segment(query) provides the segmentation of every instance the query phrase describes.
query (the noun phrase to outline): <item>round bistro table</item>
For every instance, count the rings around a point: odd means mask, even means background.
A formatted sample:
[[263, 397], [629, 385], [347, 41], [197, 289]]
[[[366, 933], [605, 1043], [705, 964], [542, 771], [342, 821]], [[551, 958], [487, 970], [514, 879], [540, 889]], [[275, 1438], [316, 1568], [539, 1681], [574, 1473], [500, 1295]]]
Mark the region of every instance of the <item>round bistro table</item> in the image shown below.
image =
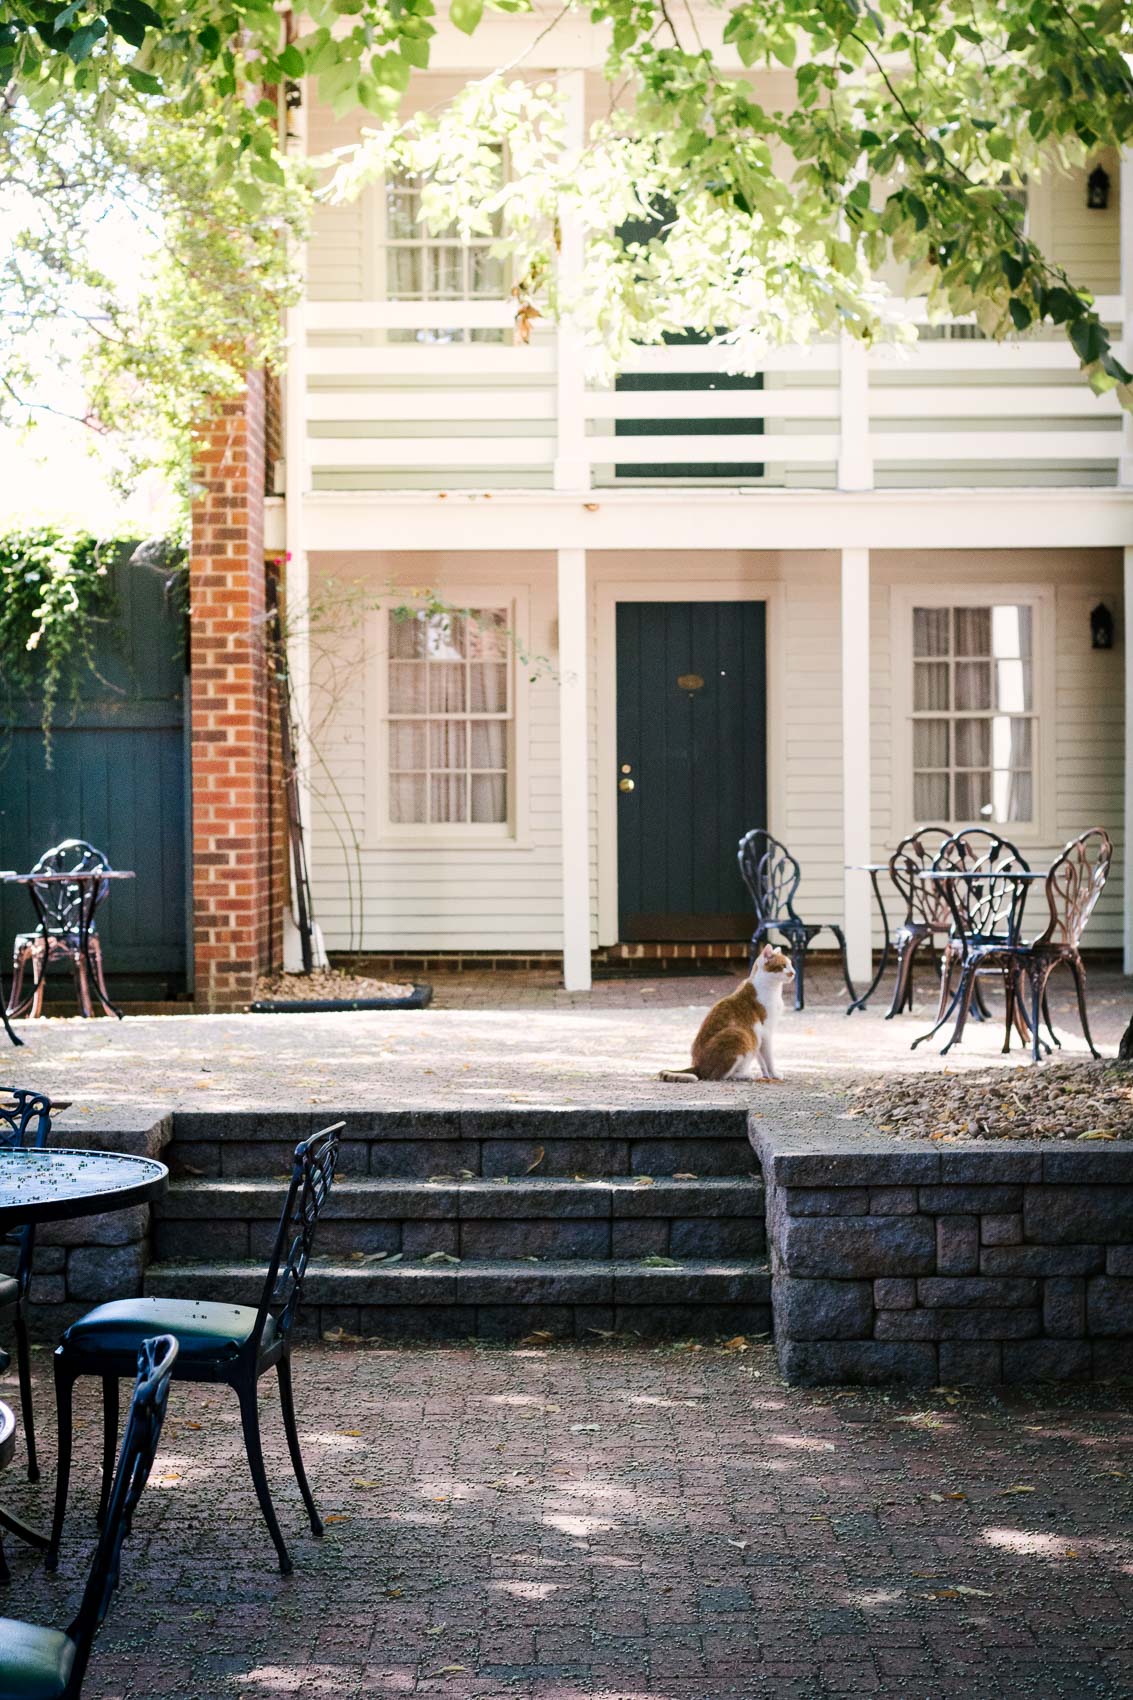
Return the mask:
[[[155, 1159], [108, 1151], [59, 1148], [37, 1149], [0, 1149], [0, 1232], [27, 1225], [99, 1214], [149, 1202], [162, 1194], [168, 1181], [168, 1167]], [[40, 1550], [48, 1550], [49, 1539], [0, 1508], [0, 1527]], [[0, 1470], [11, 1458], [15, 1426], [11, 1411], [0, 1401]], [[7, 1580], [7, 1567], [0, 1552], [0, 1582]]]

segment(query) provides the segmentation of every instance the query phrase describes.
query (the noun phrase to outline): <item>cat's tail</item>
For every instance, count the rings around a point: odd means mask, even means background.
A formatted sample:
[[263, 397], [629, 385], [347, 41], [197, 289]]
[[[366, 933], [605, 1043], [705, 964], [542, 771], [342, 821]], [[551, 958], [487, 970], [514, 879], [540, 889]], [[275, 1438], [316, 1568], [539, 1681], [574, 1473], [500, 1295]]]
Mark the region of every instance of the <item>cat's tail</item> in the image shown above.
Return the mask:
[[681, 1070], [671, 1069], [665, 1069], [659, 1072], [658, 1079], [667, 1082], [697, 1082], [699, 1077], [690, 1069]]

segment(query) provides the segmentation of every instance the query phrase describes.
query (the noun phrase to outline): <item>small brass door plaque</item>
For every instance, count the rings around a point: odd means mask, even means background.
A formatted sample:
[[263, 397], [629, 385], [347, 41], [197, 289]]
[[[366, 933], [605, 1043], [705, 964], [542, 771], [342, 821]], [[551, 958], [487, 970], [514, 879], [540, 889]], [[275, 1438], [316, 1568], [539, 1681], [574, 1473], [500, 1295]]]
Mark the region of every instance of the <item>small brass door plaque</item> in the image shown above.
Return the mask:
[[679, 689], [691, 692], [701, 689], [705, 682], [702, 676], [694, 673], [679, 675], [676, 682]]

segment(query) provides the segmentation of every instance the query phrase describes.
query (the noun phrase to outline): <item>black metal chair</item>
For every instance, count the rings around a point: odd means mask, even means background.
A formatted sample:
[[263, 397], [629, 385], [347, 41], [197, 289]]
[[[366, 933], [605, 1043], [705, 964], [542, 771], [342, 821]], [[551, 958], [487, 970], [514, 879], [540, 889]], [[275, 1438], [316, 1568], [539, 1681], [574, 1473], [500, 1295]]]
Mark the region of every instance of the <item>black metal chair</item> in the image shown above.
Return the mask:
[[952, 926], [952, 916], [943, 882], [926, 882], [918, 876], [931, 869], [943, 845], [953, 835], [950, 828], [925, 825], [900, 841], [889, 860], [890, 878], [906, 906], [906, 913], [892, 940], [896, 956], [896, 979], [892, 1001], [886, 1015], [887, 1020], [913, 1006], [913, 976], [916, 956], [923, 944], [933, 947], [946, 941]]
[[5, 1700], [79, 1700], [94, 1640], [104, 1620], [119, 1579], [122, 1547], [131, 1530], [133, 1515], [152, 1468], [162, 1428], [172, 1372], [178, 1356], [178, 1341], [168, 1335], [142, 1341], [137, 1353], [137, 1373], [124, 1439], [109, 1495], [106, 1514], [78, 1613], [65, 1631], [10, 1618], [0, 1618], [0, 1695]]
[[[14, 941], [12, 981], [6, 1013], [17, 1017], [30, 1008], [33, 1018], [42, 1014], [48, 968], [53, 961], [65, 960], [71, 963], [80, 1011], [85, 1016], [91, 1016], [90, 978], [93, 974], [97, 994], [107, 1014], [122, 1015], [110, 999], [103, 972], [100, 941], [96, 930], [96, 912], [109, 892], [109, 881], [84, 881], [71, 884], [61, 880], [34, 882], [27, 887], [40, 922], [35, 931], [18, 935]], [[86, 841], [69, 838], [43, 854], [31, 870], [31, 875], [92, 874], [102, 870], [112, 871], [107, 856]], [[22, 996], [25, 967], [32, 965], [32, 991], [25, 1000]]]
[[272, 1503], [263, 1458], [258, 1409], [258, 1379], [273, 1368], [277, 1371], [284, 1428], [296, 1477], [314, 1535], [324, 1532], [304, 1470], [295, 1418], [290, 1365], [291, 1329], [302, 1298], [302, 1287], [319, 1215], [331, 1188], [339, 1150], [338, 1123], [301, 1142], [295, 1150], [290, 1184], [258, 1307], [166, 1298], [130, 1298], [101, 1304], [67, 1329], [54, 1355], [59, 1432], [59, 1462], [54, 1517], [46, 1566], [55, 1569], [66, 1508], [72, 1445], [72, 1390], [79, 1376], [94, 1375], [102, 1378], [104, 1407], [103, 1473], [99, 1517], [106, 1512], [118, 1419], [118, 1378], [127, 1373], [139, 1340], [156, 1329], [176, 1335], [180, 1346], [176, 1380], [230, 1386], [237, 1394], [253, 1484], [284, 1575], [293, 1569]]
[[805, 1005], [805, 960], [807, 951], [816, 935], [824, 929], [831, 931], [838, 942], [842, 972], [851, 1000], [857, 996], [849, 974], [844, 933], [841, 927], [831, 922], [806, 922], [798, 915], [794, 907], [794, 898], [801, 880], [801, 866], [785, 847], [764, 829], [753, 829], [740, 840], [738, 852], [739, 869], [754, 906], [757, 924], [752, 936], [750, 962], [754, 961], [759, 950], [776, 932], [784, 939], [795, 971], [795, 1008], [800, 1011]]
[[[29, 1344], [25, 1314], [25, 1306], [33, 1270], [35, 1225], [29, 1224], [3, 1236], [3, 1244], [16, 1252], [14, 1273], [0, 1275], [0, 1325], [11, 1318], [15, 1334], [21, 1408], [27, 1451], [27, 1475], [31, 1482], [39, 1479], [35, 1442]], [[15, 1087], [0, 1086], [0, 1148], [17, 1149], [31, 1144], [36, 1150], [46, 1146], [51, 1128], [52, 1102], [46, 1095]]]
[[1040, 1060], [1039, 1018], [1042, 1014], [1054, 1045], [1060, 1045], [1051, 1025], [1047, 1000], [1047, 984], [1053, 971], [1063, 962], [1070, 968], [1075, 984], [1082, 1031], [1093, 1057], [1099, 1056], [1089, 1029], [1085, 992], [1085, 973], [1080, 954], [1081, 937], [1108, 878], [1112, 860], [1112, 843], [1105, 830], [1097, 826], [1069, 841], [1048, 871], [1043, 885], [1049, 913], [1048, 925], [1028, 943], [1021, 943], [1006, 957], [1008, 1010], [1003, 1051], [1009, 1048], [1012, 1021], [1024, 974], [1029, 982], [1029, 1007], [1026, 1013], [1034, 1062]]
[[[959, 875], [958, 878], [924, 882], [944, 886], [953, 922], [942, 953], [940, 999], [935, 1025], [912, 1042], [913, 1049], [934, 1035], [955, 1011], [956, 1020], [952, 1036], [942, 1048], [942, 1055], [959, 1043], [978, 987], [978, 976], [994, 972], [1004, 983], [1008, 996], [1008, 1020], [1016, 1020], [1023, 1037], [1027, 1037], [1017, 1002], [1010, 997], [1010, 975], [1004, 955], [1017, 947], [1026, 891], [1029, 866], [1015, 845], [990, 828], [970, 827], [952, 835], [941, 847], [930, 872]], [[959, 975], [955, 991], [952, 982]]]

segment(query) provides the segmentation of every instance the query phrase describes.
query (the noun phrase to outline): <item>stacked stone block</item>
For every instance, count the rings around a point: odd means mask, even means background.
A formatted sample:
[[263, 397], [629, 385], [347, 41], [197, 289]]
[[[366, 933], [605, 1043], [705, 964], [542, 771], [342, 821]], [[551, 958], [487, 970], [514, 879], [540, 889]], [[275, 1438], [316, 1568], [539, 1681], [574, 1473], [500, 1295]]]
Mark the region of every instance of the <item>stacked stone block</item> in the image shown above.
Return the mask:
[[1104, 1378], [1133, 1372], [1133, 1148], [992, 1144], [940, 1149], [926, 1142], [895, 1141], [829, 1124], [775, 1130], [753, 1122], [753, 1142], [762, 1161], [767, 1197], [775, 1331], [781, 1365], [788, 1380], [803, 1383], [908, 1381], [938, 1383]]

